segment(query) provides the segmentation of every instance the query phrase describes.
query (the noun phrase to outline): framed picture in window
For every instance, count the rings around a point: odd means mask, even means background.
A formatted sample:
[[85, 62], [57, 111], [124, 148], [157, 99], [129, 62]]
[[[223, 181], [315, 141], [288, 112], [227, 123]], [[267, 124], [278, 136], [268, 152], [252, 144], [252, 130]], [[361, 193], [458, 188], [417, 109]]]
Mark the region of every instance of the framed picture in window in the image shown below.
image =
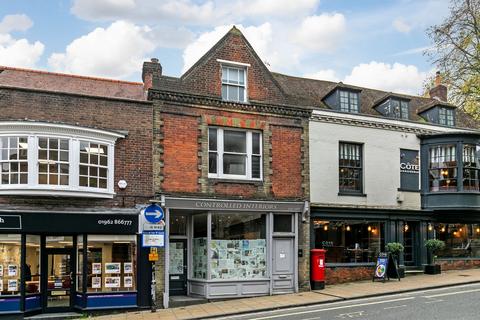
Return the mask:
[[129, 288], [133, 287], [133, 277], [131, 276], [125, 276], [124, 279], [124, 286], [125, 288]]
[[3, 278], [0, 278], [0, 294], [3, 290]]
[[116, 274], [121, 273], [121, 263], [105, 263], [105, 273], [108, 274]]
[[8, 276], [13, 277], [13, 276], [17, 276], [18, 274], [18, 266], [16, 265], [8, 265]]
[[9, 279], [8, 282], [8, 290], [9, 292], [13, 292], [18, 291], [17, 289], [18, 285], [16, 284], [18, 284], [16, 279], [12, 280], [13, 279]]
[[124, 269], [124, 273], [126, 274], [130, 274], [133, 273], [133, 263], [129, 262], [125, 262], [123, 265]]
[[3, 265], [0, 265], [0, 277], [3, 277]]
[[101, 288], [101, 277], [93, 277], [92, 280], [92, 288], [97, 289]]
[[92, 274], [101, 274], [102, 272], [102, 263], [92, 263]]
[[108, 288], [119, 288], [120, 286], [120, 277], [105, 277], [105, 287]]

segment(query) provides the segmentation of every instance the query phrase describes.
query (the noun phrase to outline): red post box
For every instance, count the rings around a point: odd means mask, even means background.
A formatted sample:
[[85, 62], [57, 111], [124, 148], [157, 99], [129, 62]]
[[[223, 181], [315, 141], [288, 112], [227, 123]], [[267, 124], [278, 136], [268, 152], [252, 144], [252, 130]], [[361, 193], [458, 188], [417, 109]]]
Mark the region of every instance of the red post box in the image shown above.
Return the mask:
[[311, 286], [312, 290], [319, 290], [325, 288], [325, 256], [326, 250], [322, 249], [313, 249], [310, 251], [311, 255]]

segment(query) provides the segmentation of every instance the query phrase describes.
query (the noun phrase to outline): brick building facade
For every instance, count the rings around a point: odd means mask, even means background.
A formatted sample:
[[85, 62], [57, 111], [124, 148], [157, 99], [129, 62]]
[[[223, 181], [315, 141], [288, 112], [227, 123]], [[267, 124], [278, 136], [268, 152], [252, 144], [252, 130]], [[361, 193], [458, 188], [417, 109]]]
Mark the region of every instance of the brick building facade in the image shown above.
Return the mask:
[[119, 308], [149, 305], [148, 276], [149, 266], [137, 240], [139, 210], [153, 197], [152, 162], [152, 104], [145, 99], [143, 84], [2, 67], [0, 71], [0, 216], [1, 256], [0, 313], [26, 314], [76, 308], [86, 310], [109, 307]]
[[[154, 114], [154, 185], [157, 198], [163, 197], [169, 214], [171, 234], [163, 260], [158, 265], [160, 270], [157, 274], [158, 294], [162, 296], [164, 305], [169, 302], [165, 295], [185, 294], [210, 298], [221, 298], [303, 290], [309, 288], [309, 229], [303, 206], [309, 195], [308, 164], [308, 123], [310, 109], [289, 105], [285, 94], [244, 37], [236, 28], [232, 29], [193, 66], [179, 78], [163, 76], [157, 60], [144, 63], [143, 77], [146, 84], [152, 82], [148, 97], [153, 102]], [[219, 257], [231, 266], [218, 269], [216, 260], [216, 246], [234, 245], [241, 240], [245, 246], [262, 243], [253, 249], [263, 253], [262, 267], [250, 268], [243, 267], [249, 260], [244, 256], [245, 250], [236, 252], [236, 261], [229, 262], [230, 257]], [[218, 157], [227, 158], [228, 134], [246, 136], [246, 149], [251, 145], [250, 135], [260, 137], [260, 150], [255, 152], [236, 150], [247, 158], [240, 164], [227, 164], [225, 159], [221, 162]], [[285, 277], [275, 269], [273, 253], [269, 251], [278, 237], [282, 235], [296, 245], [288, 254], [292, 270], [287, 270], [284, 283], [274, 277]], [[243, 82], [245, 101], [222, 98], [222, 74], [225, 79], [226, 67], [244, 74]], [[196, 236], [194, 217], [205, 215], [208, 233], [203, 234], [209, 254], [205, 265], [195, 260], [196, 241], [204, 241]], [[285, 233], [276, 233], [272, 219], [292, 217], [289, 228]], [[237, 220], [224, 228], [217, 221], [228, 220], [234, 211]], [[227, 167], [241, 166], [246, 171], [226, 174]], [[225, 154], [217, 149], [216, 139], [224, 139]], [[177, 247], [186, 252], [186, 261], [179, 261]], [[178, 263], [183, 263], [184, 272], [174, 273]], [[179, 233], [177, 221], [186, 224], [187, 228]], [[233, 268], [239, 268], [243, 274], [235, 274]], [[255, 157], [259, 158], [256, 170], [253, 162]], [[253, 224], [258, 225], [254, 231], [250, 230]], [[204, 267], [205, 275], [197, 271]], [[262, 272], [259, 276], [249, 272]], [[234, 232], [235, 227], [243, 230]]]

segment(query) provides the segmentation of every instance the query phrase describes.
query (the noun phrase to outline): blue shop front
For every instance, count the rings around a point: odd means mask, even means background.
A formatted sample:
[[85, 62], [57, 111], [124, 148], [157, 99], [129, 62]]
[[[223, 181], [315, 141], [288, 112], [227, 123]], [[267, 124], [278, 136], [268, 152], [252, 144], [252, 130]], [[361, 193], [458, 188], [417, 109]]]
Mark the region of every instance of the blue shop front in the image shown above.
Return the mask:
[[14, 211], [0, 214], [0, 316], [5, 315], [21, 318], [26, 315], [41, 313], [73, 311], [90, 311], [114, 308], [131, 308], [148, 307], [150, 303], [148, 294], [149, 278], [149, 266], [146, 255], [139, 246], [138, 225], [138, 212], [118, 210], [114, 212], [26, 212]]

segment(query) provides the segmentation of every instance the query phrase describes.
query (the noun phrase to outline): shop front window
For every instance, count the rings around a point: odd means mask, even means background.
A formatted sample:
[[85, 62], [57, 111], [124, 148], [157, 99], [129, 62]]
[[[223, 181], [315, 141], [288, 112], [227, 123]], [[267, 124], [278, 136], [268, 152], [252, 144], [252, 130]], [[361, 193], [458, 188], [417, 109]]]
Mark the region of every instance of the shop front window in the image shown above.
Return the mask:
[[328, 221], [316, 219], [313, 222], [315, 238], [315, 248], [322, 249], [326, 249], [326, 263], [367, 263], [376, 261], [377, 255], [384, 249], [384, 223], [380, 222], [348, 221]]
[[80, 234], [77, 238], [77, 266], [76, 271], [77, 280], [76, 284], [77, 288], [77, 291], [82, 292], [83, 292], [83, 264], [84, 258], [83, 260], [84, 254], [83, 256], [84, 252], [83, 240], [84, 236]]
[[207, 224], [208, 218], [207, 214], [201, 214], [193, 216], [193, 223], [194, 231], [193, 229], [192, 250], [193, 254], [192, 261], [193, 269], [192, 274], [193, 278], [203, 279], [207, 279]]
[[211, 279], [247, 279], [266, 278], [266, 218], [265, 214], [250, 213], [216, 213], [212, 215], [212, 238], [210, 247], [211, 267]]
[[87, 235], [87, 292], [107, 292], [130, 291], [136, 290], [135, 276], [136, 274], [136, 237], [133, 235]]
[[440, 145], [429, 148], [429, 189], [431, 192], [446, 191], [457, 191], [457, 166], [456, 145]]
[[25, 277], [25, 290], [27, 295], [30, 294], [40, 293], [40, 278], [41, 274], [40, 263], [40, 236], [34, 235], [26, 235], [26, 254]]
[[0, 296], [15, 295], [20, 294], [20, 281], [21, 259], [21, 235], [17, 234], [0, 234]]
[[438, 223], [434, 226], [436, 238], [445, 242], [445, 249], [437, 253], [438, 258], [480, 258], [480, 224], [446, 224]]

